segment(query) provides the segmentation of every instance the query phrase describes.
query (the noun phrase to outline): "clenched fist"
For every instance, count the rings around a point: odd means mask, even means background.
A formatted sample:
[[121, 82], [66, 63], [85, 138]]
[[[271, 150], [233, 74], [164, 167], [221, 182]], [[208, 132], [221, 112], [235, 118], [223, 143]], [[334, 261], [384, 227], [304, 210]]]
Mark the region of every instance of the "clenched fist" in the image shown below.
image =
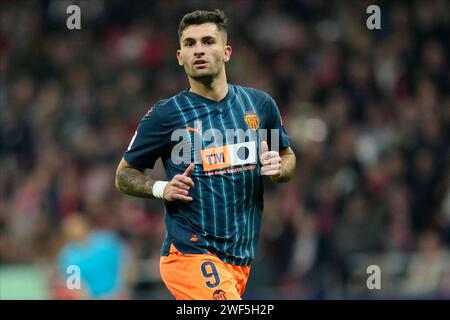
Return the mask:
[[260, 161], [262, 166], [261, 169], [261, 175], [265, 175], [270, 176], [274, 178], [278, 178], [281, 174], [281, 165], [282, 161], [280, 156], [278, 152], [274, 151], [269, 151], [268, 145], [266, 141], [262, 141], [260, 148], [260, 154], [261, 152]]

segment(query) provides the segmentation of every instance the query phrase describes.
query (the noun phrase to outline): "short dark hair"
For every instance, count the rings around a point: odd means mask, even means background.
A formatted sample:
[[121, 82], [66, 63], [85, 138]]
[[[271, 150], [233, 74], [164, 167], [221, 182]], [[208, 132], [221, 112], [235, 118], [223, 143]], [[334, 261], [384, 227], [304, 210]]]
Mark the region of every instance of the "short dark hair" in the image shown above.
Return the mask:
[[180, 40], [183, 30], [192, 25], [199, 25], [205, 23], [215, 23], [219, 31], [227, 33], [227, 24], [228, 20], [223, 10], [216, 9], [213, 11], [209, 11], [197, 10], [184, 15], [179, 24], [178, 35]]

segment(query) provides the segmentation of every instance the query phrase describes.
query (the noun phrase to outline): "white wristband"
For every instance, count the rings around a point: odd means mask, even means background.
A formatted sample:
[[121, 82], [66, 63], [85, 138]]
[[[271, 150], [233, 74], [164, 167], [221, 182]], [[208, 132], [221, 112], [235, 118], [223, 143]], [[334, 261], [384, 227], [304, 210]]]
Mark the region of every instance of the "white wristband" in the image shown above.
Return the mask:
[[163, 199], [164, 197], [163, 193], [166, 186], [169, 182], [167, 181], [156, 181], [153, 186], [152, 191], [154, 197], [158, 199]]

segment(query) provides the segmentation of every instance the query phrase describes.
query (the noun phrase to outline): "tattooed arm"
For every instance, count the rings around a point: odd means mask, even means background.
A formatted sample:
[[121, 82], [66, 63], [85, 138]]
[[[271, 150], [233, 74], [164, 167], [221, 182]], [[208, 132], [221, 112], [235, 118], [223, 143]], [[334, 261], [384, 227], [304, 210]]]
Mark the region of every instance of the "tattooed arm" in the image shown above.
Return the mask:
[[120, 162], [116, 171], [115, 184], [117, 190], [121, 192], [132, 196], [149, 198], [153, 199], [154, 197], [152, 191], [154, 183], [158, 180], [153, 179], [149, 176], [145, 174], [144, 170], [134, 167], [130, 165], [122, 158]]
[[[115, 185], [118, 191], [132, 196], [149, 198], [154, 199], [153, 191], [153, 187], [157, 180], [153, 179], [149, 176], [145, 174], [144, 170], [134, 167], [129, 164], [122, 158], [117, 169], [116, 174]], [[184, 173], [174, 176], [172, 180], [168, 182], [163, 192], [164, 200], [171, 201], [179, 200], [187, 202], [194, 200], [189, 195], [190, 188], [194, 188], [194, 183], [191, 177], [190, 177], [194, 171], [194, 164], [191, 164], [185, 171]]]

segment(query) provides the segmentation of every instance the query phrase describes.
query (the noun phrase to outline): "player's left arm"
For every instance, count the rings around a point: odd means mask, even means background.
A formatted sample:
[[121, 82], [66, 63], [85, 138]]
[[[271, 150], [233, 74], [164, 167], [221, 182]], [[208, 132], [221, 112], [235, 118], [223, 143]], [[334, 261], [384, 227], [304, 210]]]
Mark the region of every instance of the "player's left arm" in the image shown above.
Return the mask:
[[261, 174], [269, 176], [275, 182], [287, 182], [295, 174], [296, 162], [296, 158], [291, 146], [290, 148], [289, 138], [285, 130], [284, 130], [280, 112], [275, 100], [267, 94], [263, 94], [265, 98], [264, 111], [267, 117], [266, 116], [265, 128], [271, 130], [277, 130], [280, 134], [278, 144], [281, 149], [279, 152], [274, 150], [270, 151], [266, 141], [262, 141], [260, 147]]
[[269, 176], [275, 182], [285, 182], [289, 181], [291, 177], [295, 174], [296, 164], [296, 158], [292, 148], [288, 147], [284, 149], [279, 152], [275, 151], [269, 151], [268, 145], [266, 141], [261, 142], [261, 174]]

